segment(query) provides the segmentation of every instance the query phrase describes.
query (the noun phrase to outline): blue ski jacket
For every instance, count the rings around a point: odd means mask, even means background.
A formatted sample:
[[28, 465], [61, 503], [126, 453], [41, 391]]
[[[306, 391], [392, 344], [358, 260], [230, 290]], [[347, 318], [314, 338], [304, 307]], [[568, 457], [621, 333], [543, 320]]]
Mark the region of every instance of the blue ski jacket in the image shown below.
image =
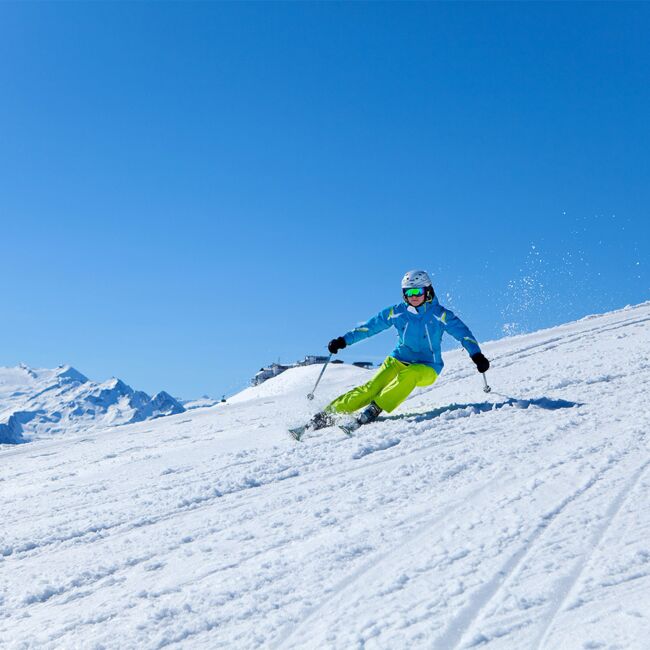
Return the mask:
[[386, 308], [364, 323], [346, 333], [343, 337], [348, 345], [359, 342], [393, 326], [397, 330], [399, 341], [390, 356], [406, 363], [419, 363], [432, 367], [439, 375], [444, 365], [441, 352], [441, 341], [443, 333], [447, 332], [461, 343], [470, 356], [481, 351], [480, 347], [468, 327], [451, 311], [443, 307], [435, 296], [432, 301], [425, 303], [418, 308], [402, 303]]

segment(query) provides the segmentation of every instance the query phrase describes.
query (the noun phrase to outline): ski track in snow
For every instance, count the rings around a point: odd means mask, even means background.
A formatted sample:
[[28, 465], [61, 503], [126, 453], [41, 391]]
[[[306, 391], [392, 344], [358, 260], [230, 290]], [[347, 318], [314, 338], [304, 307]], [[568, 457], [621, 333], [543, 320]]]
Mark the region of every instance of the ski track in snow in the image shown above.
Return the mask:
[[461, 611], [450, 624], [446, 633], [442, 635], [434, 647], [441, 650], [458, 647], [470, 647], [487, 642], [489, 639], [482, 635], [474, 639], [468, 639], [472, 634], [475, 622], [508, 585], [510, 580], [520, 567], [535, 550], [535, 546], [540, 538], [552, 527], [558, 517], [562, 516], [574, 502], [596, 485], [602, 479], [605, 474], [613, 469], [614, 465], [609, 463], [594, 474], [587, 482], [565, 498], [549, 512], [544, 514], [532, 533], [524, 541], [522, 545], [475, 595], [468, 607]]
[[[439, 512], [434, 517], [426, 519], [424, 524], [419, 524], [417, 529], [412, 533], [399, 540], [399, 544], [369, 561], [344, 578], [332, 588], [328, 596], [305, 614], [298, 625], [292, 625], [283, 633], [270, 648], [279, 648], [286, 644], [292, 635], [297, 635], [303, 630], [308, 630], [312, 621], [320, 611], [332, 600], [341, 597], [344, 592], [353, 588], [358, 580], [371, 571], [376, 573], [381, 572], [383, 564], [394, 554], [398, 552], [403, 552], [406, 546], [419, 541], [422, 536], [434, 525], [441, 522], [445, 516], [458, 506], [458, 502], [454, 502]], [[496, 478], [482, 485], [477, 489], [462, 497], [459, 501], [469, 499], [485, 490], [498, 479]], [[415, 519], [419, 519], [423, 516], [419, 512]]]
[[629, 497], [642, 475], [650, 464], [650, 461], [646, 461], [635, 472], [612, 501], [610, 506], [606, 512], [602, 522], [590, 541], [581, 560], [573, 571], [561, 580], [559, 587], [555, 590], [554, 599], [555, 604], [542, 621], [539, 634], [532, 647], [537, 650], [541, 650], [545, 645], [547, 641], [557, 614], [563, 607], [580, 577], [592, 555], [598, 547], [606, 532], [620, 510], [622, 505]]
[[0, 531], [0, 648], [364, 648], [579, 650], [590, 648], [647, 650], [650, 633], [650, 487], [648, 446], [650, 375], [650, 303], [543, 331], [485, 344], [494, 392], [486, 397], [463, 351], [446, 353], [447, 368], [435, 385], [418, 391], [397, 411], [349, 436], [332, 427], [294, 443], [285, 429], [369, 374], [346, 365], [327, 369], [314, 405], [304, 400], [320, 368], [292, 370], [221, 405], [124, 427], [0, 449], [3, 527]]

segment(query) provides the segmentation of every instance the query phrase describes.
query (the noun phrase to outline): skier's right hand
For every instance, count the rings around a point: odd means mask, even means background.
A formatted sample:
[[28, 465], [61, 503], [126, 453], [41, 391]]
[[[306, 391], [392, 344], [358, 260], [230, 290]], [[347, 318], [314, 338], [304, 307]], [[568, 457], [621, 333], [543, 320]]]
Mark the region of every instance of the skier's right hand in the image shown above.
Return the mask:
[[473, 360], [476, 365], [479, 373], [484, 373], [490, 368], [490, 363], [488, 359], [480, 352], [478, 352], [471, 356], [472, 362]]
[[331, 354], [336, 354], [340, 350], [344, 349], [348, 345], [343, 337], [338, 337], [331, 340], [328, 345], [328, 349]]

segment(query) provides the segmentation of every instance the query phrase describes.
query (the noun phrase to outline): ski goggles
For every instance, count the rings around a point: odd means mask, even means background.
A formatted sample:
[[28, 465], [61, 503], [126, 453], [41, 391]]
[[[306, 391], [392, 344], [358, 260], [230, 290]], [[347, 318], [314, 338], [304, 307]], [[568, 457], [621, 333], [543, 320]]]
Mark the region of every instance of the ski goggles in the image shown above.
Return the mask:
[[420, 287], [416, 288], [403, 289], [404, 296], [408, 298], [413, 297], [420, 297], [425, 296], [426, 290], [427, 289]]

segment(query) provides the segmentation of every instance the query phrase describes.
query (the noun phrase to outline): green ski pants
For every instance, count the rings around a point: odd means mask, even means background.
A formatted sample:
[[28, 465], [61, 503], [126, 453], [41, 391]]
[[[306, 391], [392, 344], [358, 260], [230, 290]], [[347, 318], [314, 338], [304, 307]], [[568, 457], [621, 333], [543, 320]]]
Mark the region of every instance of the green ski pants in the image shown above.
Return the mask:
[[337, 398], [326, 407], [326, 411], [341, 413], [350, 413], [368, 405], [373, 401], [384, 411], [391, 412], [407, 398], [416, 386], [426, 386], [434, 383], [438, 376], [434, 368], [421, 364], [405, 364], [389, 356], [385, 360], [373, 378], [365, 384], [355, 388]]

